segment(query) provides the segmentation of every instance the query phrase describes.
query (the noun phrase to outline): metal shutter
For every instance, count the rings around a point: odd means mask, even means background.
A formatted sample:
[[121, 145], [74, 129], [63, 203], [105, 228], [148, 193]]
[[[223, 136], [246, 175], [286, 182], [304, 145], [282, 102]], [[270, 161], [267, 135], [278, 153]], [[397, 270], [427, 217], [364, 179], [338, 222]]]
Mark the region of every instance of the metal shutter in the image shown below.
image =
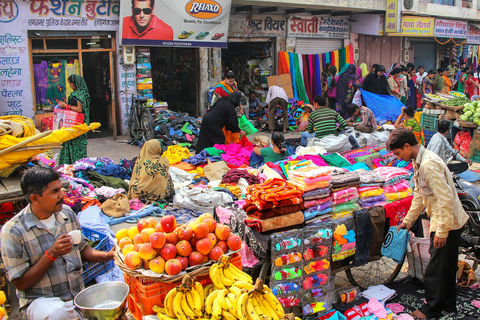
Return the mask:
[[299, 54], [320, 54], [329, 52], [337, 50], [343, 47], [343, 39], [318, 39], [296, 38], [296, 45], [295, 52]]

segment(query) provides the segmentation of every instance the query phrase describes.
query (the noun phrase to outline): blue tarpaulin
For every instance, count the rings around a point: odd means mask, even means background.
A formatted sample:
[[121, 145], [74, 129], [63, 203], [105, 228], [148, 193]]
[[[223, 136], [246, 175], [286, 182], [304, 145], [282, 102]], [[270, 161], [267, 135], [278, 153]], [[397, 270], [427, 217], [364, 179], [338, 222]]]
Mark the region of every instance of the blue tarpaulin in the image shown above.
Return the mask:
[[361, 89], [362, 97], [366, 105], [374, 114], [377, 121], [388, 120], [395, 121], [401, 113], [401, 108], [406, 106], [402, 102], [393, 96], [389, 95], [383, 95], [371, 93]]

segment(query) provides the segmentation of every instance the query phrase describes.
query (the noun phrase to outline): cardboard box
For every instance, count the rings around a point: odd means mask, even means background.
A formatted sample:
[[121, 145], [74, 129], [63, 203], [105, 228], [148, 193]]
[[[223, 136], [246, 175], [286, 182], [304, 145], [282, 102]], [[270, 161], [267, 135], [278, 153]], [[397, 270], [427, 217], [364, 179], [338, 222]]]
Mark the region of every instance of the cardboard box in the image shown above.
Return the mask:
[[293, 98], [293, 92], [291, 78], [289, 74], [283, 74], [281, 75], [276, 75], [267, 77], [268, 87], [274, 86], [278, 86], [284, 89], [288, 97], [289, 98]]
[[54, 108], [53, 125], [53, 130], [61, 129], [63, 127], [67, 128], [71, 127], [75, 125], [82, 124], [84, 123], [84, 114], [82, 113], [78, 113], [74, 111], [70, 111], [58, 108]]

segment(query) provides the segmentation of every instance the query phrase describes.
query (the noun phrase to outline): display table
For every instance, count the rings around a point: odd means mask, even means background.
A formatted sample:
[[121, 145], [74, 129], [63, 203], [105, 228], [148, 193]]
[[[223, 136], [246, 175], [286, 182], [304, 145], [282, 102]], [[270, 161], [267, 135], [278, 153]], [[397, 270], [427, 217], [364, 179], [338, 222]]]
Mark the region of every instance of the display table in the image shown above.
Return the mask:
[[[9, 202], [22, 200], [24, 199], [22, 191], [21, 192], [20, 181], [21, 177], [17, 177], [1, 178], [0, 181], [0, 204]], [[62, 186], [64, 188], [68, 188], [70, 184], [66, 179], [61, 178]]]

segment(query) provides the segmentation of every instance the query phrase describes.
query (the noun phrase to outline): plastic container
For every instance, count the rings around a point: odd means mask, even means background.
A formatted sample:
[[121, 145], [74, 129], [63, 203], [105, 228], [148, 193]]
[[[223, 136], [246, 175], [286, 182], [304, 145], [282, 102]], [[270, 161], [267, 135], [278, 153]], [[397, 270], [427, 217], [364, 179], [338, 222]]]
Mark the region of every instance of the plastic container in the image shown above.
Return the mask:
[[436, 124], [438, 117], [438, 115], [437, 115], [422, 113], [421, 120], [421, 126], [423, 130], [429, 130], [427, 131], [437, 132], [437, 128]]
[[[161, 307], [164, 307], [164, 299], [168, 292], [181, 284], [182, 281], [170, 283], [149, 281], [145, 281], [139, 278], [129, 276], [125, 274], [125, 282], [130, 286], [130, 292], [127, 298], [129, 311], [134, 316], [136, 320], [142, 320], [142, 317], [146, 315], [154, 315], [152, 308], [155, 304]], [[237, 268], [242, 269], [241, 256], [239, 253], [235, 253], [231, 256], [230, 263], [234, 264]], [[212, 283], [208, 275], [200, 277], [196, 277], [196, 281], [200, 282], [204, 286]]]
[[[114, 261], [112, 261], [97, 263], [84, 263], [82, 276], [85, 284], [87, 284], [98, 276], [105, 273], [114, 267]], [[110, 251], [112, 248], [112, 246], [107, 235], [86, 227], [82, 227], [83, 234], [87, 239], [95, 242], [99, 240], [98, 244], [93, 248], [100, 251]]]

